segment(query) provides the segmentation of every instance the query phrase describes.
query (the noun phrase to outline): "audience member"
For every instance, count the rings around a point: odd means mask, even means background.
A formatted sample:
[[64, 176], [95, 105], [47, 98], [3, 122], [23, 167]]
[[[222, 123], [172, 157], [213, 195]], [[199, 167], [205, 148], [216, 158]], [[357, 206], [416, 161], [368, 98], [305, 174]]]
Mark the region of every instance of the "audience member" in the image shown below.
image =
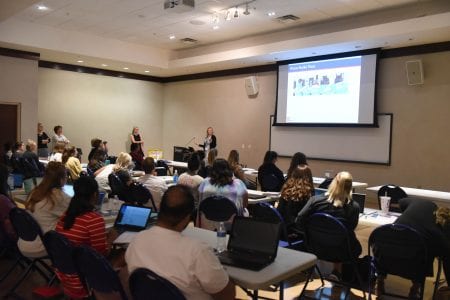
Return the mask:
[[195, 200], [196, 208], [198, 207], [199, 196], [198, 193], [198, 188], [203, 180], [203, 178], [197, 174], [200, 167], [200, 159], [197, 153], [192, 153], [188, 160], [188, 170], [179, 176], [177, 184], [187, 186], [192, 189], [191, 190]]
[[9, 174], [8, 168], [4, 164], [0, 164], [0, 244], [4, 247], [8, 245], [8, 244], [12, 245], [16, 242], [17, 238], [15, 231], [13, 227], [9, 218], [9, 214], [12, 209], [16, 206], [14, 202], [10, 199], [9, 189], [7, 181]]
[[298, 166], [303, 165], [308, 165], [305, 154], [304, 154], [301, 152], [296, 152], [293, 156], [291, 160], [289, 168], [287, 172], [287, 178], [289, 178], [292, 174], [292, 173]]
[[91, 160], [96, 152], [99, 151], [104, 151], [104, 145], [101, 139], [97, 138], [93, 138], [92, 140], [91, 138], [91, 149], [88, 155], [88, 161], [92, 161]]
[[[62, 187], [66, 182], [66, 170], [63, 164], [58, 162], [49, 162], [45, 171], [43, 179], [41, 183], [37, 187], [33, 189], [25, 204], [26, 209], [29, 210], [41, 227], [43, 233], [55, 229], [58, 220], [66, 210], [69, 205], [70, 197], [62, 191]], [[18, 245], [20, 250], [27, 253], [34, 253], [38, 255], [42, 255], [46, 253], [41, 241], [39, 237], [35, 240], [30, 242], [19, 239]]]
[[[302, 231], [308, 219], [312, 214], [320, 212], [329, 214], [339, 219], [347, 228], [350, 235], [350, 247], [355, 258], [361, 254], [362, 250], [361, 246], [355, 235], [354, 231], [358, 223], [359, 217], [359, 206], [356, 202], [352, 201], [352, 177], [350, 173], [344, 171], [337, 174], [330, 185], [327, 192], [323, 195], [315, 196], [311, 197], [298, 215], [296, 222], [299, 229]], [[334, 267], [331, 276], [335, 279], [341, 279], [342, 263], [334, 263]]]
[[48, 145], [51, 141], [50, 137], [44, 132], [44, 128], [42, 123], [38, 123], [37, 128], [37, 137], [38, 145], [37, 143], [38, 156], [41, 157], [48, 158], [49, 154], [48, 147]]
[[132, 158], [133, 162], [134, 162], [135, 166], [134, 170], [144, 170], [142, 169], [142, 165], [144, 158], [144, 156], [138, 144], [133, 143], [132, 145], [131, 143], [131, 152], [129, 153]]
[[228, 157], [228, 162], [235, 178], [237, 178], [244, 182], [244, 183], [248, 189], [255, 189], [256, 191], [256, 186], [255, 184], [251, 184], [250, 182], [245, 176], [242, 166], [239, 161], [239, 152], [236, 150], [231, 150]]
[[[441, 257], [443, 262], [443, 267], [447, 283], [450, 277], [450, 209], [446, 207], [439, 207], [434, 203], [428, 200], [418, 198], [408, 197], [400, 200], [399, 203], [402, 213], [395, 222], [396, 223], [409, 226], [417, 230], [423, 237], [427, 246], [427, 253], [429, 266], [427, 276], [433, 276], [433, 263], [435, 257]], [[413, 282], [409, 292], [408, 299], [419, 299], [420, 295], [420, 282]], [[384, 281], [385, 277], [382, 273], [377, 275], [377, 293], [384, 293]]]
[[204, 243], [186, 236], [182, 232], [191, 221], [191, 215], [194, 208], [194, 199], [187, 187], [178, 185], [169, 188], [165, 193], [162, 199], [157, 224], [149, 229], [141, 232], [134, 238], [127, 249], [125, 257], [130, 274], [137, 268], [147, 268], [174, 284], [183, 294], [188, 299], [235, 299], [235, 287], [210, 247]]
[[42, 177], [44, 169], [43, 164], [39, 160], [39, 158], [36, 153], [37, 144], [32, 140], [27, 140], [26, 150], [22, 156], [22, 165], [24, 178], [26, 182], [24, 182], [26, 188], [29, 184], [30, 188], [32, 183], [35, 187], [37, 184], [36, 177]]
[[151, 193], [156, 206], [159, 210], [162, 196], [167, 189], [167, 185], [164, 180], [156, 175], [155, 166], [155, 160], [151, 157], [146, 157], [143, 162], [142, 166], [145, 173], [145, 175], [139, 178], [138, 182], [144, 185]]
[[208, 172], [206, 166], [205, 157], [206, 159], [205, 152], [201, 150], [195, 152], [198, 156], [200, 160], [200, 168], [197, 174], [203, 178], [209, 177], [208, 176]]
[[144, 157], [143, 146], [144, 148], [144, 142], [139, 133], [139, 129], [136, 125], [132, 130], [132, 135], [131, 133], [130, 138], [131, 142], [130, 151], [134, 151], [131, 148], [132, 145], [135, 144], [137, 145], [143, 157]]
[[2, 155], [3, 162], [8, 168], [11, 172], [12, 168], [11, 163], [11, 158], [13, 154], [13, 150], [12, 143], [8, 142], [5, 142], [3, 146], [3, 157]]
[[62, 143], [65, 145], [69, 144], [70, 142], [63, 134], [63, 130], [62, 126], [58, 125], [54, 127], [54, 132], [55, 134], [52, 138], [53, 145], [55, 145], [57, 143]]
[[12, 172], [18, 174], [23, 174], [24, 170], [23, 171], [23, 166], [21, 161], [23, 154], [25, 150], [25, 146], [23, 142], [19, 141], [14, 144], [14, 146], [12, 150], [12, 154], [10, 160], [10, 164], [12, 168]]
[[77, 150], [74, 146], [70, 146], [66, 148], [65, 149], [62, 156], [62, 162], [65, 166], [69, 172], [70, 176], [70, 177], [73, 182], [80, 178], [80, 174], [82, 173], [82, 167], [80, 162], [78, 158], [77, 157]]
[[[103, 255], [107, 255], [110, 249], [105, 228], [105, 222], [102, 215], [94, 211], [98, 196], [98, 184], [93, 178], [84, 176], [77, 180], [74, 184], [74, 194], [66, 213], [60, 218], [55, 230], [63, 235], [76, 246], [81, 245], [88, 245]], [[76, 275], [65, 274], [56, 270], [57, 275], [63, 285], [65, 295], [77, 299], [87, 297], [88, 293], [84, 288], [78, 276]], [[116, 237], [112, 233], [110, 237]], [[113, 241], [110, 238], [109, 244]]]
[[[211, 196], [219, 195], [227, 198], [233, 202], [237, 206], [238, 215], [243, 216], [248, 203], [248, 194], [244, 183], [238, 179], [233, 179], [233, 175], [228, 163], [225, 159], [219, 159], [221, 158], [215, 160], [211, 170], [210, 177], [205, 179], [199, 186], [199, 198], [200, 202]], [[202, 227], [210, 228], [215, 225], [205, 219], [204, 222], [202, 218]], [[229, 226], [232, 220], [232, 218], [227, 222]]]
[[[263, 164], [259, 167], [258, 172], [258, 180], [260, 184], [263, 191], [279, 192], [284, 183], [284, 177], [283, 172], [274, 164], [277, 162], [278, 156], [277, 152], [273, 151], [267, 151], [264, 157]], [[272, 183], [269, 187], [266, 183], [269, 179]]]
[[102, 150], [96, 150], [98, 151], [94, 151], [89, 161], [87, 168], [90, 175], [95, 177], [96, 176], [102, 171], [106, 164], [107, 154]]
[[49, 158], [49, 162], [50, 161], [62, 162], [62, 155], [64, 151], [65, 147], [65, 144], [61, 142], [56, 142], [53, 147], [53, 151], [50, 156]]
[[108, 177], [111, 173], [115, 173], [120, 170], [131, 171], [133, 167], [131, 156], [127, 153], [121, 152], [117, 158], [116, 163], [108, 165], [101, 169], [95, 178], [98, 184], [101, 191], [110, 192], [111, 190], [109, 184]]
[[283, 186], [281, 191], [281, 195], [277, 209], [283, 217], [289, 232], [291, 227], [295, 225], [295, 219], [300, 211], [301, 211], [307, 202], [314, 194], [314, 187], [310, 168], [306, 165], [299, 165], [292, 172], [291, 177], [289, 177]]

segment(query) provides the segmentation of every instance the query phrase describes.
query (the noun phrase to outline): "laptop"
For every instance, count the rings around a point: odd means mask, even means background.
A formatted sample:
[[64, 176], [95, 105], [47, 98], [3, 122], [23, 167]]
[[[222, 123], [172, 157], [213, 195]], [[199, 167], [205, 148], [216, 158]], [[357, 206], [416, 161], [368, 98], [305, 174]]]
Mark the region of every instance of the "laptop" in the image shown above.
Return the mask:
[[275, 260], [277, 254], [281, 225], [280, 223], [276, 224], [257, 220], [250, 218], [236, 216], [233, 222], [230, 236], [228, 242], [227, 250], [217, 255], [222, 264], [256, 271], [260, 270]]
[[119, 232], [123, 232], [128, 231], [137, 232], [143, 230], [147, 228], [150, 222], [152, 215], [152, 208], [148, 207], [140, 206], [124, 203], [120, 208], [114, 224], [114, 228]]
[[367, 194], [353, 193], [352, 192], [352, 197], [353, 201], [357, 202], [359, 206], [359, 212], [360, 214], [364, 214], [365, 203], [366, 195]]
[[74, 190], [73, 185], [69, 184], [65, 184], [62, 188], [62, 191], [71, 198], [74, 196]]

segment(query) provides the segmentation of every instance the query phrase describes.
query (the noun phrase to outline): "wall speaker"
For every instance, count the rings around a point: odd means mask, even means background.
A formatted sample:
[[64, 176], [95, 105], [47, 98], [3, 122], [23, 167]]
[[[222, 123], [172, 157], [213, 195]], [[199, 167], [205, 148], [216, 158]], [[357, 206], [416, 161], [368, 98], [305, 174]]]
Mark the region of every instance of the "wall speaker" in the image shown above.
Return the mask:
[[259, 90], [258, 82], [257, 81], [256, 76], [250, 76], [245, 78], [245, 85], [246, 91], [248, 96], [253, 96], [257, 94], [258, 94]]
[[421, 60], [415, 60], [413, 61], [407, 61], [406, 64], [406, 71], [407, 75], [408, 85], [416, 85], [423, 84], [424, 82], [422, 64]]

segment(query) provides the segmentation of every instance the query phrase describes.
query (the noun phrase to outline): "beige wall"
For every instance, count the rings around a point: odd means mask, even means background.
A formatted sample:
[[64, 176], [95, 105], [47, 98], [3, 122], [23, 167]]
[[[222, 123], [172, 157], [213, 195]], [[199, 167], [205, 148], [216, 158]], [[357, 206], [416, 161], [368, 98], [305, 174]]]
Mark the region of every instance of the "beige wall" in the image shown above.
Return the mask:
[[[38, 84], [38, 61], [10, 57], [2, 56], [0, 54], [0, 102], [5, 103], [20, 103], [21, 112], [20, 113], [20, 134], [19, 139], [25, 141], [30, 138], [36, 140], [36, 132], [37, 114], [38, 100], [37, 96]], [[1, 128], [0, 130], [8, 130], [5, 128]]]
[[[400, 185], [450, 191], [450, 140], [448, 136], [450, 129], [450, 51], [419, 56], [384, 59], [380, 61], [377, 92], [379, 112], [392, 112], [394, 116], [392, 150], [392, 165], [388, 166], [320, 161], [310, 161], [313, 173], [318, 176], [323, 176], [325, 170], [347, 170], [353, 173], [355, 180], [366, 182], [370, 185], [393, 183]], [[176, 144], [181, 145], [193, 136], [202, 137], [207, 126], [214, 126], [219, 145], [219, 156], [226, 157], [230, 149], [237, 148], [241, 154], [241, 161], [253, 167], [258, 167], [268, 146], [268, 129], [269, 115], [274, 113], [276, 89], [276, 72], [256, 74], [260, 85], [260, 92], [254, 100], [247, 97], [244, 86], [244, 76], [227, 77], [167, 84], [164, 93], [164, 152], [172, 156], [172, 146]], [[418, 86], [408, 86], [405, 71], [405, 60], [422, 59], [425, 77], [425, 84]], [[290, 159], [280, 159], [279, 166], [286, 171]]]
[[53, 135], [53, 126], [62, 124], [64, 134], [72, 143], [84, 150], [83, 161], [86, 161], [90, 146], [90, 138], [99, 137], [108, 141], [110, 153], [116, 154], [123, 150], [129, 152], [129, 136], [134, 125], [138, 126], [145, 143], [145, 148], [154, 147], [162, 148], [163, 96], [163, 88], [161, 84], [143, 81], [71, 72], [39, 68], [39, 120], [44, 124], [46, 132]]

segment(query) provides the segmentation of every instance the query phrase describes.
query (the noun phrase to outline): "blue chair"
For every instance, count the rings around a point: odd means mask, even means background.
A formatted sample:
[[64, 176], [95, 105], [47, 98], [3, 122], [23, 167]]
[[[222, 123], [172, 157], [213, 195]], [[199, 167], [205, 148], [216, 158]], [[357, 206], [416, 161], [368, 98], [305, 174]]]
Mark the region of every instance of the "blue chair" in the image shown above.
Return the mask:
[[[10, 211], [10, 220], [19, 238], [25, 241], [33, 241], [37, 238], [43, 239], [43, 234], [39, 224], [37, 222], [27, 211], [16, 207]], [[33, 253], [27, 253], [21, 252], [21, 255], [25, 258], [20, 261], [27, 263], [25, 270], [11, 289], [9, 290], [8, 295], [12, 295], [17, 288], [24, 280], [32, 270], [36, 270], [47, 282], [51, 283], [55, 276], [52, 269], [45, 261], [49, 257], [46, 252], [37, 254]]]
[[[411, 227], [401, 224], [388, 224], [376, 228], [371, 234], [369, 238], [369, 255], [373, 253], [373, 266], [371, 269], [371, 274], [377, 273], [385, 275], [390, 274], [398, 276], [421, 283], [420, 299], [423, 299], [426, 274], [431, 272], [433, 257], [428, 257], [427, 248], [425, 241], [421, 234]], [[435, 283], [439, 283], [440, 269], [440, 264], [439, 266], [438, 277]], [[398, 297], [403, 296], [390, 294], [386, 293], [386, 295], [392, 295]], [[438, 285], [435, 285], [435, 292]], [[371, 292], [369, 289], [369, 298]]]
[[[351, 265], [355, 276], [356, 285], [351, 281], [335, 281], [329, 278], [327, 280], [347, 287], [345, 298], [346, 300], [351, 288], [357, 288], [363, 291], [364, 299], [366, 299], [365, 291], [367, 288], [358, 269], [357, 264], [358, 249], [352, 244], [350, 233], [342, 222], [330, 215], [325, 213], [315, 213], [308, 218], [305, 227], [305, 238], [307, 251], [314, 254], [320, 260], [336, 263], [345, 263]], [[308, 277], [299, 297], [301, 299], [313, 274], [314, 268], [318, 271], [321, 281], [323, 287], [324, 279], [317, 265], [310, 269]]]
[[78, 274], [81, 280], [88, 288], [88, 290], [94, 293], [98, 292], [102, 294], [117, 294], [124, 300], [128, 299], [118, 275], [106, 258], [102, 255], [90, 247], [85, 245], [74, 248], [74, 255], [73, 255]]
[[201, 213], [209, 220], [217, 222], [224, 222], [229, 220], [233, 215], [237, 215], [237, 207], [232, 201], [225, 197], [216, 195], [217, 196], [212, 196], [207, 198], [200, 202], [198, 212], [199, 216], [198, 221], [198, 226], [201, 227]]
[[148, 300], [146, 299], [163, 300], [167, 299], [176, 300], [183, 300], [187, 299], [184, 296], [176, 286], [167, 280], [159, 276], [155, 273], [147, 269], [143, 268], [139, 268], [133, 271], [129, 279], [129, 283], [130, 291], [134, 300]]

